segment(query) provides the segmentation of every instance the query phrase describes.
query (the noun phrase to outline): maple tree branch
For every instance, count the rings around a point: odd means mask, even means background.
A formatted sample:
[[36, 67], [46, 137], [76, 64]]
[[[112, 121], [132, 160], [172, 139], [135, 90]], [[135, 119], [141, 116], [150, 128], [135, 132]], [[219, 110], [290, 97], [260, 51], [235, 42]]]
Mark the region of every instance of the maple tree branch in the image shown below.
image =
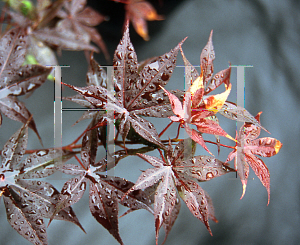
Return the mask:
[[87, 171], [87, 170], [79, 158], [75, 155], [75, 157], [76, 159], [83, 168], [84, 169]]
[[181, 124], [179, 124], [176, 138], [174, 139], [178, 139], [180, 132]]
[[[222, 144], [219, 143], [219, 145], [225, 147], [233, 149], [235, 149], [235, 147]], [[204, 142], [213, 144], [218, 145], [218, 143], [207, 140], [204, 140]]]
[[172, 125], [173, 121], [172, 121], [164, 128], [166, 129], [163, 129], [161, 133], [159, 135], [160, 138], [171, 125]]

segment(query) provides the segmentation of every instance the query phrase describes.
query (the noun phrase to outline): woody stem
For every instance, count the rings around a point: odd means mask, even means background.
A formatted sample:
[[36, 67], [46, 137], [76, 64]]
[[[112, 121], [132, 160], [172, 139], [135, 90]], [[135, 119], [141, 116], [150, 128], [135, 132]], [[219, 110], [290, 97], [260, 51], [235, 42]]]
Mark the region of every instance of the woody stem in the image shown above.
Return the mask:
[[[235, 147], [221, 144], [219, 144], [220, 146], [227, 147], [228, 148], [235, 149]], [[218, 143], [206, 140], [204, 140], [204, 142], [213, 144], [218, 145], [218, 144]]]
[[163, 132], [164, 134], [166, 130], [172, 125], [173, 121], [171, 121], [166, 127], [159, 135], [160, 138], [163, 134]]

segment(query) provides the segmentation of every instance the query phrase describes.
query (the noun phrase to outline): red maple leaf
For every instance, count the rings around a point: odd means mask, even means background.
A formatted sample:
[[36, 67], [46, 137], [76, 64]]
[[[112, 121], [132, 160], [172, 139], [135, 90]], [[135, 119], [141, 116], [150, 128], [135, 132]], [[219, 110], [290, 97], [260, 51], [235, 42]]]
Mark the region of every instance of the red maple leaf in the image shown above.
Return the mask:
[[130, 192], [155, 186], [154, 203], [154, 210], [156, 234], [156, 243], [157, 245], [159, 231], [162, 225], [166, 230], [166, 238], [170, 231], [178, 215], [180, 207], [177, 191], [193, 215], [204, 223], [211, 235], [212, 233], [208, 221], [209, 218], [217, 222], [215, 217], [211, 199], [208, 195], [198, 184], [195, 180], [203, 181], [207, 181], [211, 179], [225, 174], [234, 170], [224, 163], [213, 157], [207, 156], [193, 156], [195, 151], [187, 149], [186, 145], [191, 146], [195, 145], [190, 138], [179, 143], [173, 151], [170, 143], [165, 158], [160, 159], [156, 157], [142, 154], [137, 154], [143, 159], [155, 167], [145, 170], [139, 177], [134, 186], [130, 188], [124, 196]]
[[[188, 73], [189, 79], [191, 80], [192, 84], [184, 95], [183, 106], [177, 97], [164, 89], [163, 89], [167, 94], [171, 103], [172, 109], [176, 116], [169, 117], [172, 121], [180, 123], [185, 129], [189, 136], [211, 154], [211, 153], [206, 146], [202, 137], [201, 133], [206, 133], [223, 136], [233, 140], [234, 139], [222, 129], [216, 121], [211, 120], [211, 117], [215, 115], [222, 107], [226, 100], [231, 90], [231, 85], [229, 81], [230, 73], [230, 68], [217, 73], [212, 79], [213, 69], [214, 51], [212, 43], [212, 31], [211, 33], [208, 42], [202, 52], [200, 57], [201, 65], [201, 74], [199, 75], [197, 71], [189, 62], [186, 58], [181, 48], [181, 51], [184, 61], [186, 67], [190, 69]], [[202, 97], [206, 94], [212, 91], [223, 83], [225, 84], [226, 91], [220, 94], [210, 96], [206, 98]], [[197, 127], [198, 131], [194, 129], [190, 128], [189, 124], [193, 124]]]
[[[242, 199], [245, 193], [246, 189], [249, 172], [249, 164], [256, 175], [260, 180], [263, 185], [267, 189], [268, 195], [268, 205], [270, 200], [270, 174], [268, 169], [264, 162], [259, 158], [254, 155], [258, 155], [264, 157], [270, 157], [276, 155], [282, 147], [282, 143], [274, 138], [269, 137], [257, 138], [260, 134], [261, 128], [260, 126], [253, 123], [244, 123], [239, 132], [237, 136], [237, 142], [236, 149], [229, 153], [228, 158], [226, 162], [231, 161], [234, 157], [235, 159], [234, 165], [240, 178], [243, 185], [243, 192], [241, 198]], [[260, 116], [261, 112], [254, 117], [260, 124]]]

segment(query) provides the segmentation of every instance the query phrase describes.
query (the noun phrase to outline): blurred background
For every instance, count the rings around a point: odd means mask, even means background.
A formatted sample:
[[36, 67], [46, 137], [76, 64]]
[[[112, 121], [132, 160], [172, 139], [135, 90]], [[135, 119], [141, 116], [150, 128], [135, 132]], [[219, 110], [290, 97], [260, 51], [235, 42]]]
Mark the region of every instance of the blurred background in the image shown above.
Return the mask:
[[[213, 40], [216, 56], [214, 67], [215, 73], [228, 67], [229, 62], [233, 65], [252, 65], [254, 68], [247, 68], [245, 74], [245, 107], [253, 116], [262, 110], [261, 123], [272, 135], [262, 131], [260, 137], [273, 137], [281, 141], [283, 146], [278, 155], [263, 160], [269, 169], [271, 177], [271, 201], [267, 207], [267, 191], [251, 169], [250, 173], [246, 193], [241, 201], [242, 187], [240, 180], [232, 173], [200, 184], [208, 193], [213, 200], [216, 217], [220, 223], [209, 222], [214, 236], [209, 234], [204, 225], [190, 213], [186, 206], [182, 202], [181, 211], [167, 240], [165, 245], [236, 244], [298, 244], [300, 240], [299, 230], [300, 224], [300, 176], [298, 155], [299, 151], [300, 84], [298, 80], [300, 76], [300, 20], [299, 16], [300, 2], [296, 0], [212, 0], [208, 1], [198, 0], [173, 1], [167, 0], [152, 0], [158, 14], [164, 15], [165, 20], [148, 22], [150, 40], [146, 42], [130, 27], [131, 39], [136, 51], [139, 61], [166, 53], [177, 45], [183, 38], [188, 37], [183, 46], [183, 50], [190, 63], [198, 67], [200, 63], [200, 54], [208, 39], [211, 30], [213, 29]], [[64, 245], [74, 244], [105, 245], [118, 245], [117, 241], [100, 225], [93, 219], [88, 207], [88, 193], [73, 207], [87, 234], [84, 234], [75, 224], [54, 220], [48, 229], [49, 244]], [[33, 115], [45, 147], [53, 147], [53, 84], [48, 81], [26, 100], [27, 107]], [[119, 226], [121, 236], [125, 245], [155, 245], [154, 217], [145, 210], [138, 210], [120, 219]], [[101, 24], [98, 29], [112, 57], [121, 37], [124, 20], [124, 4], [107, 1], [88, 1], [89, 5], [110, 18]], [[63, 82], [71, 84], [85, 86], [87, 66], [83, 52], [71, 52], [63, 51], [59, 59], [60, 65], [69, 65], [62, 72]], [[83, 112], [64, 112], [62, 117], [63, 129], [63, 145], [68, 144], [74, 140], [78, 134], [84, 130], [89, 122], [85, 121], [71, 127]], [[115, 169], [114, 174], [135, 181], [140, 174], [139, 170], [144, 170], [150, 166], [135, 157], [126, 157]], [[11, 228], [7, 222], [3, 202], [0, 208], [0, 244], [30, 244]], [[1, 147], [21, 125], [4, 117], [0, 132]], [[177, 67], [166, 89], [184, 89], [184, 71], [182, 67]], [[235, 122], [219, 116], [221, 126], [234, 138], [236, 129]], [[30, 129], [28, 149], [41, 148], [35, 134]], [[108, 65], [101, 53], [94, 56], [101, 65]], [[218, 159], [225, 161], [229, 151], [222, 148]], [[236, 88], [236, 69], [232, 68], [231, 81]], [[177, 127], [173, 125], [164, 136], [176, 134]], [[164, 126], [156, 120], [152, 120], [160, 133]], [[236, 94], [233, 88], [229, 100], [236, 101]], [[177, 66], [184, 65], [180, 53], [177, 60]], [[75, 94], [66, 88], [62, 96]], [[199, 146], [196, 155], [207, 154]], [[159, 243], [164, 240], [164, 232], [161, 228]], [[55, 186], [60, 190], [62, 182], [56, 181]], [[233, 144], [226, 139], [221, 138], [221, 143]], [[127, 210], [120, 206], [120, 214]], [[209, 146], [212, 151], [216, 152], [213, 146]], [[166, 125], [170, 119], [165, 119]]]

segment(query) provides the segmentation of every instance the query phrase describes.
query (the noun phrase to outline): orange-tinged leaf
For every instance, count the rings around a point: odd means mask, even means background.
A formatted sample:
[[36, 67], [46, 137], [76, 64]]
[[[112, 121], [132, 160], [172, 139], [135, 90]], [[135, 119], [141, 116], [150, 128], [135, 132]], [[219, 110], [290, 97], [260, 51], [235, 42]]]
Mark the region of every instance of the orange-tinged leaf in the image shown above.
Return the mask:
[[208, 97], [205, 101], [204, 99], [205, 109], [215, 112], [213, 113], [216, 113], [221, 109], [230, 93], [231, 89], [231, 85], [230, 83], [228, 87], [226, 87], [226, 91], [225, 91], [222, 93]]
[[203, 74], [202, 72], [200, 76], [198, 76], [198, 77], [193, 83], [189, 89], [189, 90], [193, 96], [195, 94], [197, 90], [202, 89], [204, 88], [203, 81]]
[[151, 4], [145, 1], [142, 1], [132, 0], [125, 6], [126, 12], [126, 19], [129, 19], [132, 23], [136, 31], [145, 41], [149, 41], [148, 30], [146, 20], [151, 21], [159, 20], [163, 20], [163, 16], [157, 14], [156, 10], [155, 10]]
[[282, 143], [280, 141], [276, 140], [276, 143], [274, 148], [275, 148], [276, 155], [278, 153], [282, 146]]
[[257, 138], [259, 136], [261, 129], [259, 122], [260, 122], [260, 117], [261, 111], [254, 118], [258, 121], [252, 123], [246, 122], [241, 128], [237, 136], [237, 140], [238, 140], [236, 149], [229, 154], [226, 162], [230, 161], [235, 157], [235, 167], [240, 178], [243, 186], [243, 193], [241, 197], [242, 199], [244, 195], [246, 190], [247, 181], [249, 173], [249, 164], [256, 175], [260, 180], [263, 185], [267, 190], [268, 194], [268, 205], [270, 201], [270, 176], [269, 171], [267, 167], [262, 160], [254, 155], [258, 155], [264, 157], [270, 157], [276, 155], [282, 147], [282, 143], [274, 138], [269, 137]]
[[247, 147], [247, 151], [249, 151], [253, 154], [258, 155], [264, 157], [270, 157], [276, 155], [279, 151], [282, 145], [280, 141], [279, 141], [274, 138], [268, 137], [265, 137], [256, 139], [250, 141], [248, 137], [246, 141]]

